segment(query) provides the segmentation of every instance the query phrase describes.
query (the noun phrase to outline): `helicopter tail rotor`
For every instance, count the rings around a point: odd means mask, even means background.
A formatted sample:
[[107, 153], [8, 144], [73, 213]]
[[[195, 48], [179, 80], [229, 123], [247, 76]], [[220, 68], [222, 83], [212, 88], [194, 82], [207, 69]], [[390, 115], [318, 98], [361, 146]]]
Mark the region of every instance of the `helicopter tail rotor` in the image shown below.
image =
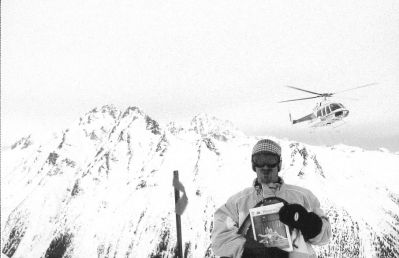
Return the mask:
[[291, 124], [294, 124], [298, 123], [298, 120], [292, 119], [291, 113], [289, 113], [289, 117]]

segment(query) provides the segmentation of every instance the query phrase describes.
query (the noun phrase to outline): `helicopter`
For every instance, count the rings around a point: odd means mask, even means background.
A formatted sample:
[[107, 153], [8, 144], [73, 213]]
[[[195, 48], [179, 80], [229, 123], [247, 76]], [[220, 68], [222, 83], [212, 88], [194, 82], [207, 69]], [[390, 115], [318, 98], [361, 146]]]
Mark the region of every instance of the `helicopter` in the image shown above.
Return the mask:
[[316, 96], [288, 100], [280, 101], [280, 103], [305, 100], [309, 99], [322, 98], [324, 99], [316, 105], [313, 109], [312, 113], [297, 119], [292, 119], [291, 114], [289, 114], [290, 122], [293, 124], [309, 121], [310, 127], [323, 127], [330, 126], [337, 123], [337, 122], [341, 121], [349, 115], [349, 111], [343, 104], [336, 102], [329, 101], [328, 98], [330, 98], [336, 94], [365, 87], [369, 87], [378, 83], [370, 83], [364, 85], [332, 93], [319, 93], [295, 87], [286, 85], [286, 87], [316, 95]]

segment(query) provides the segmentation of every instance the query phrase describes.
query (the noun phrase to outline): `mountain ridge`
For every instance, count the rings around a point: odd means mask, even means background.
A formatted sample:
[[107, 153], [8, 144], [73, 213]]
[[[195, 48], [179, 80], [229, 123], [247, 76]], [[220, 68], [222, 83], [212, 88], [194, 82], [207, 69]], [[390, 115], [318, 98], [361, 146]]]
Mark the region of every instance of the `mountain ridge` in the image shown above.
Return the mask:
[[[31, 135], [3, 153], [7, 164], [2, 164], [2, 192], [7, 194], [7, 199], [2, 199], [2, 215], [2, 255], [13, 257], [51, 257], [60, 253], [66, 257], [173, 257], [176, 249], [173, 194], [171, 183], [173, 170], [179, 170], [189, 198], [189, 205], [182, 217], [184, 249], [188, 257], [213, 257], [209, 237], [213, 226], [212, 217], [216, 208], [227, 200], [228, 196], [250, 185], [255, 176], [250, 167], [250, 150], [259, 137], [248, 137], [230, 123], [204, 114], [197, 115], [186, 125], [180, 126], [173, 122], [163, 127], [137, 107], [130, 107], [123, 112], [110, 105], [88, 111], [78, 122], [45, 142], [36, 142]], [[344, 146], [320, 147], [269, 137], [279, 142], [283, 148], [283, 170], [281, 174], [285, 181], [309, 188], [317, 195], [333, 224], [334, 237], [331, 244], [316, 249], [320, 257], [328, 257], [337, 253], [344, 257], [370, 257], [377, 254], [383, 257], [395, 257], [398, 253], [397, 249], [399, 221], [398, 194], [394, 183], [398, 178], [393, 168], [399, 164], [397, 155], [380, 151], [370, 151]], [[376, 208], [361, 205], [363, 198], [375, 202]], [[372, 159], [377, 162], [373, 165], [366, 162]], [[357, 191], [351, 193], [351, 187]]]

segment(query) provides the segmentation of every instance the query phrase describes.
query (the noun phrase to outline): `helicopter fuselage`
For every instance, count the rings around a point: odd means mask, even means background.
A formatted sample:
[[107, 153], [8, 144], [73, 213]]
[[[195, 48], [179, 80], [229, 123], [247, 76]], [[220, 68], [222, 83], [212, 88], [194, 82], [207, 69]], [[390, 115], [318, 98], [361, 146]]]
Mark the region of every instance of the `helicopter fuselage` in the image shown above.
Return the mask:
[[332, 124], [343, 119], [348, 116], [349, 112], [342, 104], [333, 102], [323, 102], [325, 103], [320, 103], [314, 108], [313, 112], [301, 118], [297, 119], [291, 120], [293, 124], [302, 122], [309, 121], [312, 127], [318, 127], [327, 126]]

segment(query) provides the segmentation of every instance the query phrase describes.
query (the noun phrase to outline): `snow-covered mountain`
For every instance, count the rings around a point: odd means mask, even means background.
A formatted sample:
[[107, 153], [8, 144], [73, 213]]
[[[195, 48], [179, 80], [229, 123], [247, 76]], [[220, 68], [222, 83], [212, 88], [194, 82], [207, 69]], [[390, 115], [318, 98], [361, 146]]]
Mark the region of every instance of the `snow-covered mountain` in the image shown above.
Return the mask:
[[[250, 165], [251, 148], [260, 137], [248, 137], [230, 123], [202, 114], [195, 117], [184, 126], [173, 123], [161, 126], [137, 107], [132, 107], [122, 112], [111, 105], [91, 110], [69, 128], [43, 141], [38, 141], [32, 136], [23, 138], [2, 152], [1, 183], [1, 245], [2, 257], [24, 258], [59, 257], [79, 258], [98, 257], [173, 257], [176, 249], [176, 237], [173, 188], [172, 183], [173, 171], [178, 169], [181, 182], [185, 185], [189, 203], [181, 219], [184, 253], [189, 257], [214, 257], [210, 245], [210, 235], [213, 225], [213, 211], [226, 201], [229, 196], [250, 185], [255, 177]], [[283, 146], [283, 169], [281, 175], [287, 183], [300, 185], [311, 189], [318, 197], [332, 224], [334, 236], [330, 244], [316, 249], [320, 257], [399, 257], [399, 155], [384, 150], [368, 151], [349, 146], [317, 147], [271, 137]]]

